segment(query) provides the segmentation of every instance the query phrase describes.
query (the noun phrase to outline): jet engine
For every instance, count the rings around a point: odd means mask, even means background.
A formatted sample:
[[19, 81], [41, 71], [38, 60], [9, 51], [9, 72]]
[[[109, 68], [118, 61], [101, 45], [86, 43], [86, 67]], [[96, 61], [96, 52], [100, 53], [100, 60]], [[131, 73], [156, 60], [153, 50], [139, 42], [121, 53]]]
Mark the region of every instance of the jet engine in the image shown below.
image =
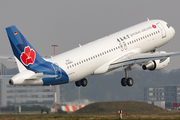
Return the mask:
[[[144, 70], [148, 70], [147, 69], [151, 71], [155, 70], [159, 70], [165, 67], [169, 64], [170, 60], [170, 57], [167, 57], [169, 58], [158, 60], [153, 60], [146, 63], [142, 66], [143, 71]], [[165, 51], [160, 51], [163, 52]]]

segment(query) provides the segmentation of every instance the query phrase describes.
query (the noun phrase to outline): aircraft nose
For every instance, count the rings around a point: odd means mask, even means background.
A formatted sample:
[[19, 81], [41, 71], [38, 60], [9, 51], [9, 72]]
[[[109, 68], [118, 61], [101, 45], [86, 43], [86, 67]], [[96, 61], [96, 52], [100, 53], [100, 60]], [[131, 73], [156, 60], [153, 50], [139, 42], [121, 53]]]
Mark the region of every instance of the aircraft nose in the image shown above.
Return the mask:
[[12, 79], [10, 79], [9, 82], [10, 85], [13, 85], [14, 83]]

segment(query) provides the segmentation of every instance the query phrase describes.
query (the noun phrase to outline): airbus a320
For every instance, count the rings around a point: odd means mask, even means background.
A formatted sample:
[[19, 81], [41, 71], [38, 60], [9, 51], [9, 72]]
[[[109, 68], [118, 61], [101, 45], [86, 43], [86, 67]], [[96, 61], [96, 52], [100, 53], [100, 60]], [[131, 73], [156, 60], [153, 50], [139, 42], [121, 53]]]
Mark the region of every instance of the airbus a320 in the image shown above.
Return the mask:
[[[173, 52], [157, 51], [157, 47], [158, 48], [164, 45], [170, 41], [175, 35], [175, 31], [173, 27], [167, 24], [167, 22], [160, 20], [148, 20], [123, 30], [107, 36], [87, 44], [83, 45], [71, 50], [61, 54], [52, 57], [47, 59], [41, 57], [38, 53], [26, 39], [18, 29], [14, 25], [6, 28], [7, 35], [9, 39], [12, 49], [19, 71], [17, 75], [0, 76], [1, 79], [8, 78], [10, 85], [37, 86], [44, 86], [57, 85], [69, 83], [74, 82], [76, 86], [87, 86], [87, 77], [91, 75], [103, 74], [116, 69], [120, 68], [124, 68], [125, 72], [125, 76], [121, 80], [122, 86], [132, 86], [134, 82], [132, 78], [128, 74], [132, 67], [136, 64], [141, 65], [143, 70], [158, 70], [163, 68], [167, 66], [170, 61], [171, 56], [179, 55], [180, 52]], [[0, 57], [3, 58], [3, 56]]]

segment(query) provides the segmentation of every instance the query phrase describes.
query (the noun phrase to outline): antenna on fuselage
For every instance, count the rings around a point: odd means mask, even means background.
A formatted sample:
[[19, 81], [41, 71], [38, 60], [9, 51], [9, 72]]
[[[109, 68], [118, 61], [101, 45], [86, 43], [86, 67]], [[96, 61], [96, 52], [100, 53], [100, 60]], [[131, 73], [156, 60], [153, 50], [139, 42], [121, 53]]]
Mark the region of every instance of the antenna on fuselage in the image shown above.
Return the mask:
[[147, 21], [149, 21], [149, 18], [147, 18]]

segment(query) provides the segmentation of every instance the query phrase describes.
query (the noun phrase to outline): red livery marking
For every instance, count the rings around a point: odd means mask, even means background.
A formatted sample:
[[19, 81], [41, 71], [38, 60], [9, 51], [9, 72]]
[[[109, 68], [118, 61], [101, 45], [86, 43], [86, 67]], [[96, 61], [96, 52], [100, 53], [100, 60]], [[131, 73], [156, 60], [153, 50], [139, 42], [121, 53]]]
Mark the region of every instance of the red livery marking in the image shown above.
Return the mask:
[[28, 46], [24, 48], [24, 53], [23, 51], [20, 57], [20, 58], [24, 65], [28, 66], [29, 64], [33, 64], [35, 60], [35, 52], [32, 48], [31, 50], [29, 46]]
[[156, 25], [152, 25], [153, 28], [156, 28]]

